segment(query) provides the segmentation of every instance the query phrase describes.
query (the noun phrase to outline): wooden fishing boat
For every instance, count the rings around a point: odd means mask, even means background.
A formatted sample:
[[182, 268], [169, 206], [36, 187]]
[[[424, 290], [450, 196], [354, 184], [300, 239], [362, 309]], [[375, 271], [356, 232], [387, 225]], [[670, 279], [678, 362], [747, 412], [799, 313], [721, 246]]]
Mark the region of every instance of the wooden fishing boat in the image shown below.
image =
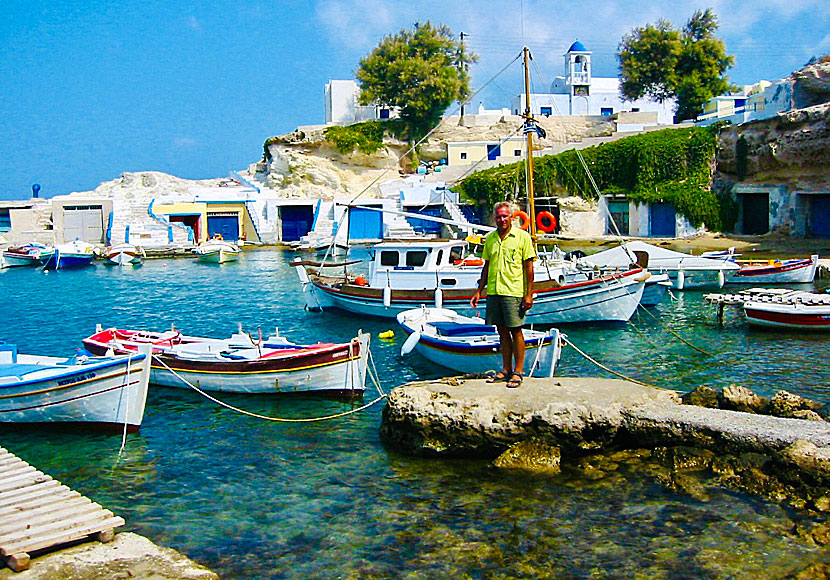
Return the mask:
[[31, 243], [22, 246], [10, 247], [2, 253], [2, 261], [5, 267], [18, 267], [42, 265], [47, 258], [53, 253], [54, 248], [37, 243]]
[[0, 345], [0, 422], [36, 424], [59, 423], [74, 423], [113, 430], [137, 431], [142, 422], [150, 372], [150, 346], [126, 355], [98, 358], [82, 357], [64, 358], [48, 356], [18, 354], [15, 345]]
[[200, 261], [208, 263], [224, 263], [237, 260], [239, 255], [240, 249], [236, 244], [224, 240], [220, 237], [214, 237], [200, 244], [194, 251]]
[[94, 258], [94, 251], [92, 246], [86, 242], [79, 240], [55, 246], [54, 251], [45, 261], [43, 267], [45, 269], [61, 269], [87, 266], [91, 264]]
[[[405, 311], [425, 305], [451, 309], [467, 316], [474, 316], [485, 308], [486, 295], [476, 310], [469, 303], [481, 275], [482, 259], [469, 256], [465, 240], [448, 241], [384, 242], [373, 246], [367, 274], [326, 275], [320, 267], [307, 270], [299, 258], [293, 262], [302, 286], [307, 310], [339, 309], [363, 315], [392, 318]], [[549, 325], [574, 322], [627, 321], [637, 309], [649, 273], [637, 266], [610, 273], [597, 273], [579, 270], [563, 260], [551, 263], [546, 261], [535, 264], [534, 305], [526, 314], [527, 323]]]
[[154, 358], [151, 369], [151, 382], [163, 386], [187, 388], [189, 383], [203, 390], [245, 393], [322, 393], [350, 398], [361, 396], [364, 390], [369, 348], [369, 334], [361, 333], [349, 342], [335, 343], [296, 344], [275, 333], [272, 337], [255, 339], [240, 330], [227, 339], [220, 339], [186, 336], [174, 329], [163, 333], [112, 328], [104, 329], [99, 326], [94, 334], [82, 341], [86, 349], [94, 354], [135, 352], [143, 344], [152, 344]]
[[813, 331], [830, 331], [830, 300], [824, 301], [811, 301], [804, 299], [804, 301], [785, 303], [753, 301], [748, 301], [743, 304], [744, 312], [748, 323], [753, 326], [783, 328], [797, 329]]
[[129, 266], [140, 264], [142, 260], [146, 255], [143, 248], [127, 243], [107, 247], [103, 255], [106, 264], [112, 265]]
[[729, 283], [752, 284], [773, 284], [810, 283], [814, 281], [818, 264], [819, 255], [813, 255], [809, 258], [801, 259], [779, 260], [736, 262], [741, 268], [727, 281]]
[[[445, 368], [464, 373], [482, 373], [503, 367], [499, 336], [494, 326], [488, 325], [481, 318], [463, 316], [450, 309], [422, 307], [406, 311], [397, 315], [397, 321], [408, 336], [401, 350], [402, 356], [414, 351], [428, 360]], [[561, 335], [557, 329], [552, 328], [544, 332], [526, 329], [523, 332], [526, 348], [526, 376], [552, 377], [561, 354]]]

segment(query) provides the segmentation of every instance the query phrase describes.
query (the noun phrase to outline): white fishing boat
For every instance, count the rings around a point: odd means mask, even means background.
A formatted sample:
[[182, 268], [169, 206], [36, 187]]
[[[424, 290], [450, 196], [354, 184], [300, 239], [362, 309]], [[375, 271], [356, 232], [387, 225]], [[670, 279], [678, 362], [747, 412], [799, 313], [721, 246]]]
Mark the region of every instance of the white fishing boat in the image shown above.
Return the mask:
[[143, 418], [150, 371], [150, 347], [127, 355], [98, 358], [86, 357], [63, 358], [50, 356], [18, 354], [15, 345], [0, 345], [0, 422], [35, 424], [70, 423], [115, 430], [137, 431]]
[[819, 257], [816, 253], [808, 258], [780, 260], [775, 259], [767, 260], [738, 260], [733, 247], [725, 252], [704, 252], [702, 256], [729, 261], [738, 265], [739, 269], [731, 277], [727, 278], [727, 283], [738, 284], [779, 284], [812, 283], [816, 275]]
[[140, 264], [142, 260], [146, 255], [143, 248], [127, 243], [107, 247], [103, 254], [104, 262], [111, 265], [130, 266]]
[[342, 343], [295, 344], [277, 333], [269, 337], [256, 339], [241, 330], [230, 337], [222, 339], [182, 335], [178, 330], [158, 332], [112, 328], [104, 329], [99, 325], [95, 334], [83, 340], [85, 348], [93, 354], [136, 352], [142, 345], [152, 345], [154, 356], [151, 372], [151, 383], [172, 387], [187, 388], [189, 383], [208, 391], [273, 394], [280, 393], [321, 393], [353, 398], [364, 394], [370, 335], [361, 333], [350, 341]]
[[733, 262], [691, 255], [656, 246], [640, 241], [631, 241], [614, 248], [586, 256], [582, 261], [602, 268], [625, 267], [636, 261], [635, 252], [645, 252], [648, 256], [648, 268], [655, 272], [663, 271], [668, 274], [674, 288], [680, 290], [693, 288], [722, 287], [730, 276], [739, 270], [739, 266]]
[[237, 260], [239, 255], [240, 250], [238, 246], [232, 242], [226, 241], [218, 235], [198, 245], [194, 252], [200, 261], [208, 263], [224, 263]]
[[[483, 260], [468, 254], [467, 242], [461, 240], [454, 241], [382, 242], [371, 248], [366, 274], [332, 272], [338, 268], [306, 268], [299, 258], [293, 262], [301, 283], [307, 310], [337, 309], [364, 315], [393, 318], [404, 311], [424, 305], [447, 308], [470, 317], [484, 311], [486, 295], [475, 310], [469, 303], [481, 275]], [[535, 264], [534, 307], [526, 313], [526, 323], [550, 325], [575, 322], [626, 321], [633, 315], [640, 301], [649, 274], [638, 266], [611, 273], [598, 273], [578, 270], [565, 261], [552, 262], [542, 261]]]
[[[463, 373], [480, 373], [502, 368], [503, 363], [499, 336], [495, 326], [487, 325], [482, 318], [463, 316], [452, 310], [441, 308], [428, 308], [424, 307], [406, 311], [397, 315], [397, 321], [408, 336], [401, 350], [402, 356], [415, 351], [428, 360], [447, 369]], [[544, 332], [527, 329], [523, 330], [526, 348], [525, 376], [552, 377], [561, 354], [561, 335], [557, 329], [552, 328]]]

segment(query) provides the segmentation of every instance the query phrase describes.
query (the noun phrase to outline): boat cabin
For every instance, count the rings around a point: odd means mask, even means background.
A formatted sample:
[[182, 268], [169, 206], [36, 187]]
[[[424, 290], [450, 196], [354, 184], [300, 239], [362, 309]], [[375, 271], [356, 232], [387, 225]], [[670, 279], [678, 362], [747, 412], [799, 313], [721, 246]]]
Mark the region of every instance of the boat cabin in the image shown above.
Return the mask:
[[368, 284], [373, 287], [391, 286], [396, 289], [413, 289], [436, 288], [436, 279], [440, 288], [473, 287], [478, 280], [483, 262], [480, 258], [470, 257], [467, 242], [458, 240], [439, 242], [387, 242], [376, 244], [371, 251], [372, 257], [369, 267]]

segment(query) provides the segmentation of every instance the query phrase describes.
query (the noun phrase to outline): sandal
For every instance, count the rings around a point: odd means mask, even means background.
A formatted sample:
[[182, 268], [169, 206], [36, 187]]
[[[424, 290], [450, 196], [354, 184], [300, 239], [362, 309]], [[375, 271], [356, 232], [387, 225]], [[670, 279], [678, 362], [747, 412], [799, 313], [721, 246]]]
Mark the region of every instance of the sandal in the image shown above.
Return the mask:
[[493, 383], [505, 381], [509, 378], [503, 371], [498, 371], [490, 374], [486, 380], [487, 383]]
[[[519, 387], [522, 383], [523, 377], [521, 373], [513, 372], [510, 377], [510, 380], [507, 381], [506, 386], [508, 388], [515, 388]], [[518, 380], [514, 379], [518, 376]]]

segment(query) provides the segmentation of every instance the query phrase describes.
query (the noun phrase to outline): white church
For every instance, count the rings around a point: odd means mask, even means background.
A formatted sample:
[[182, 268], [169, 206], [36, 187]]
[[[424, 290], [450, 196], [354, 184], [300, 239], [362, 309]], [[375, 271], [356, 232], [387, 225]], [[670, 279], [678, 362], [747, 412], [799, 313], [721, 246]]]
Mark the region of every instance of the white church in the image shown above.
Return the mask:
[[[611, 116], [623, 112], [657, 112], [657, 124], [666, 125], [673, 123], [675, 104], [675, 100], [667, 100], [662, 103], [645, 98], [629, 101], [623, 99], [620, 88], [620, 80], [616, 77], [593, 77], [591, 63], [592, 53], [577, 39], [564, 55], [566, 68], [566, 76], [557, 76], [551, 85], [549, 94], [530, 94], [531, 114], [535, 116]], [[521, 94], [513, 98], [510, 111], [515, 115], [523, 114], [525, 107], [525, 95]]]

